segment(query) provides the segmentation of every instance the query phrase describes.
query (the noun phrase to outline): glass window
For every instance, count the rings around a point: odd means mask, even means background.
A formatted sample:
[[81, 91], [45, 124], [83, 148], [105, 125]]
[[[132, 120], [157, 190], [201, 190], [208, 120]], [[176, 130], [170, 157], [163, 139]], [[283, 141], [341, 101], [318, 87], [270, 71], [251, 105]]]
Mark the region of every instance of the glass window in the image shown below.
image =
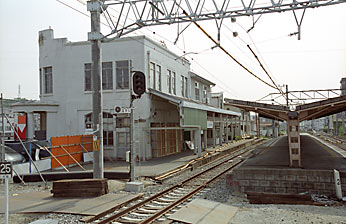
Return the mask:
[[155, 72], [156, 74], [155, 65], [153, 62], [150, 62], [150, 77], [152, 77], [153, 83], [152, 81], [153, 85], [153, 89], [156, 89], [156, 79]]
[[112, 67], [112, 62], [103, 62], [102, 65], [102, 90], [112, 90], [113, 88], [113, 84]]
[[116, 118], [116, 128], [125, 128], [130, 127], [130, 118], [128, 117], [119, 117], [121, 118]]
[[186, 76], [185, 79], [185, 97], [188, 98], [188, 80]]
[[130, 143], [130, 136], [129, 132], [117, 132], [117, 146], [128, 146]]
[[160, 90], [162, 90], [161, 81], [161, 67], [160, 65], [156, 65], [156, 69], [157, 81], [157, 86], [158, 90], [162, 91]]
[[197, 82], [195, 82], [195, 98], [196, 100], [200, 100], [200, 94], [199, 83]]
[[172, 91], [172, 75], [170, 70], [167, 70], [167, 80], [168, 92], [171, 93]]
[[40, 67], [39, 72], [39, 86], [40, 90], [39, 88], [40, 94], [41, 96], [43, 88], [43, 87], [42, 83], [43, 85], [42, 74], [42, 70]]
[[183, 76], [181, 76], [181, 93], [184, 98], [185, 91], [184, 89], [185, 87], [185, 83], [184, 85], [185, 77]]
[[84, 81], [85, 79], [84, 84], [84, 90], [87, 91], [91, 91], [92, 89], [92, 85], [91, 80], [92, 82], [91, 73], [91, 63], [88, 63], [84, 64], [84, 70], [85, 76]]
[[45, 67], [44, 70], [44, 93], [47, 94], [53, 93], [53, 86], [52, 71], [52, 67]]
[[173, 94], [176, 94], [176, 73], [174, 72], [172, 72], [172, 88]]
[[126, 61], [117, 61], [116, 64], [116, 88], [119, 89], [128, 89], [129, 87], [129, 72], [130, 74], [129, 64], [130, 64], [128, 60]]

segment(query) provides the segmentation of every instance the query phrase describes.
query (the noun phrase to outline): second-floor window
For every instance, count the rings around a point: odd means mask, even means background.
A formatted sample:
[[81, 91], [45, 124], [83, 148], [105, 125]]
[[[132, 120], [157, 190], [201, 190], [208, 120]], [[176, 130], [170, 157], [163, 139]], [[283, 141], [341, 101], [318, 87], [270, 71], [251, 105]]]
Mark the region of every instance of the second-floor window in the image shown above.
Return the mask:
[[185, 95], [185, 82], [184, 84], [185, 80], [185, 78], [182, 74], [181, 79], [181, 91], [183, 98]]
[[91, 75], [91, 63], [87, 63], [85, 64], [84, 65], [85, 79], [84, 86], [84, 90], [86, 91], [90, 91], [92, 90], [92, 86], [91, 81], [92, 80]]
[[189, 78], [185, 77], [185, 83], [184, 81], [185, 87], [185, 97], [188, 98], [188, 79]]
[[200, 100], [200, 94], [199, 83], [197, 82], [195, 82], [195, 98], [196, 100]]
[[129, 87], [129, 76], [130, 72], [129, 65], [129, 61], [117, 61], [116, 64], [116, 88], [119, 89], [128, 89]]
[[112, 62], [103, 62], [102, 65], [102, 90], [112, 90], [113, 88], [113, 73]]
[[172, 72], [172, 90], [173, 94], [176, 94], [176, 73], [174, 72]]
[[203, 99], [205, 103], [207, 100], [207, 86], [204, 86], [203, 89]]
[[44, 73], [43, 77], [44, 81], [43, 79], [44, 86], [43, 84], [44, 88], [44, 94], [49, 94], [53, 93], [53, 86], [52, 67], [44, 67], [43, 70]]
[[167, 82], [168, 92], [171, 93], [172, 93], [172, 72], [169, 70], [167, 70]]
[[157, 89], [161, 91], [162, 90], [161, 79], [161, 67], [160, 65], [156, 65], [156, 69], [157, 83]]
[[152, 78], [153, 82], [153, 89], [156, 89], [156, 77], [155, 72], [156, 74], [155, 64], [152, 62], [150, 62], [150, 77]]

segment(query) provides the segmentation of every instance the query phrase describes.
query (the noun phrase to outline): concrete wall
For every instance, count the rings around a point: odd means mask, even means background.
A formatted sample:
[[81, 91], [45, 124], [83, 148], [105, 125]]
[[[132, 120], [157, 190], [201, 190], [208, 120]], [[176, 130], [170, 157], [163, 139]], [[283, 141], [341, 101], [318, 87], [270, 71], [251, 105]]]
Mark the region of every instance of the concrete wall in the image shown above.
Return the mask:
[[[254, 168], [256, 169], [248, 168], [244, 168], [240, 167], [227, 174], [227, 186], [232, 189], [233, 192], [259, 192], [287, 194], [297, 194], [307, 192], [311, 194], [320, 194], [330, 196], [335, 196], [335, 188], [333, 171], [325, 170], [312, 170], [290, 169], [278, 169]], [[346, 195], [346, 172], [340, 172], [343, 194]]]

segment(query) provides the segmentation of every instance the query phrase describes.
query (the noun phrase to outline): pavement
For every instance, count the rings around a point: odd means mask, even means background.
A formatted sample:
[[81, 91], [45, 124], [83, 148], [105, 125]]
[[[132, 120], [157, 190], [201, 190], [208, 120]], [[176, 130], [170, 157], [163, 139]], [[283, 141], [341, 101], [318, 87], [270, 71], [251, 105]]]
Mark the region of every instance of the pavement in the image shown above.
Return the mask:
[[[346, 170], [346, 160], [340, 153], [336, 151], [336, 147], [331, 148], [326, 145], [323, 141], [319, 140], [308, 134], [301, 134], [301, 138], [302, 168], [305, 169], [330, 170], [334, 169], [341, 170]], [[272, 142], [272, 144], [265, 147], [260, 147], [255, 151], [253, 156], [246, 161], [241, 167], [246, 167], [273, 168], [289, 168], [288, 136], [282, 136]]]
[[[154, 158], [147, 161], [143, 161], [137, 162], [135, 166], [135, 170], [136, 176], [149, 177], [158, 176], [165, 173], [183, 166], [193, 159], [197, 159], [199, 157], [190, 150], [186, 150], [179, 153], [166, 156], [158, 158]], [[130, 165], [126, 161], [117, 161], [119, 160], [111, 161], [108, 160], [104, 162], [104, 171], [130, 171]], [[208, 148], [202, 152], [202, 156], [203, 155], [208, 152], [214, 151], [218, 149], [224, 149], [237, 146], [244, 143], [249, 142], [254, 140], [252, 139], [248, 139], [230, 143], [228, 143], [214, 147]], [[90, 164], [83, 164], [84, 169], [89, 170], [87, 171], [93, 170], [93, 164], [89, 163]], [[79, 166], [69, 167], [69, 171], [83, 171]]]

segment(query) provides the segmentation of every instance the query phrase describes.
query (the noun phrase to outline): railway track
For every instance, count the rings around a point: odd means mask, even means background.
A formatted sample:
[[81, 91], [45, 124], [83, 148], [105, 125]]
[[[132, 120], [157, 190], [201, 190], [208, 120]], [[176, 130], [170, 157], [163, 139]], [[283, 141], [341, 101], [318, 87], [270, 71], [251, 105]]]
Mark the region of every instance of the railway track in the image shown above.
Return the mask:
[[346, 140], [342, 138], [337, 136], [333, 136], [325, 134], [319, 134], [318, 137], [339, 147], [345, 150], [346, 150]]
[[209, 168], [204, 170], [189, 178], [161, 192], [149, 197], [143, 198], [143, 199], [129, 204], [110, 213], [106, 214], [104, 213], [89, 220], [88, 222], [103, 224], [106, 223], [148, 223], [166, 221], [168, 216], [187, 203], [207, 191], [210, 184], [214, 182], [224, 174], [231, 170], [244, 160], [241, 158], [252, 150], [244, 149], [240, 149], [227, 156], [224, 156], [221, 162]]

